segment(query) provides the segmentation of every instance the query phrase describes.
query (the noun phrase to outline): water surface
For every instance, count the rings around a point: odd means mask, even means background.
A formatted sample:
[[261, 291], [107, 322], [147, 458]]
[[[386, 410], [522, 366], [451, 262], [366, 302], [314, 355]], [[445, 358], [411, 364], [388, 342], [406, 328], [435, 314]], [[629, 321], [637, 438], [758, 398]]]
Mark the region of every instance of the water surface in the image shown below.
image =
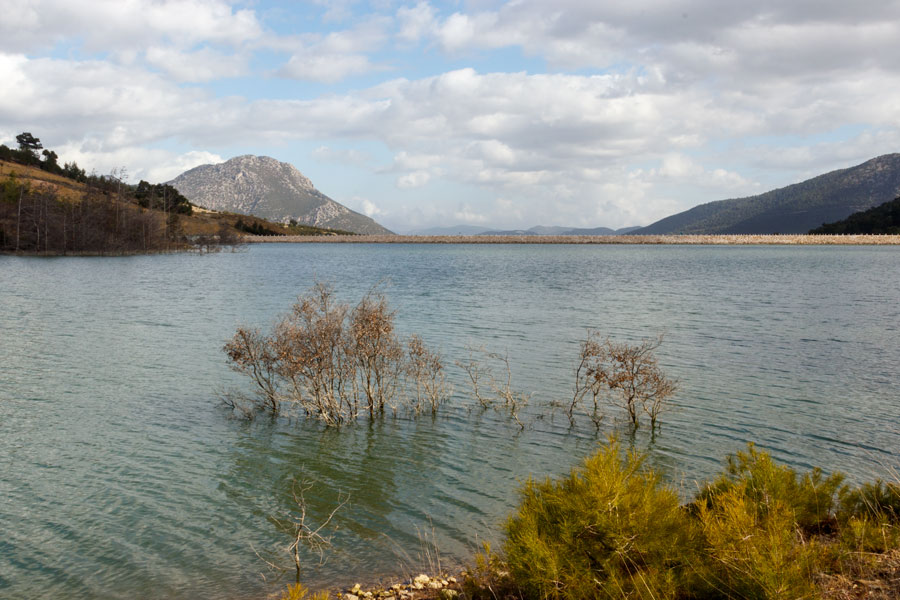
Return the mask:
[[[689, 489], [720, 468], [723, 455], [753, 441], [799, 469], [819, 465], [865, 479], [898, 465], [900, 437], [898, 302], [900, 283], [897, 249], [872, 247], [768, 247], [343, 245], [258, 245], [236, 254], [54, 259], [0, 257], [0, 597], [145, 598], [259, 598], [279, 587], [258, 554], [288, 567], [287, 555], [271, 554], [288, 543], [270, 519], [291, 509], [293, 480], [315, 481], [307, 495], [313, 519], [323, 519], [342, 493], [351, 500], [337, 515], [334, 548], [323, 567], [309, 556], [304, 576], [315, 584], [371, 579], [416, 567], [423, 538], [435, 539], [447, 564], [467, 559], [480, 540], [496, 540], [499, 524], [515, 503], [515, 485], [529, 475], [561, 474], [594, 448], [599, 436], [586, 423], [572, 431], [567, 420], [537, 407], [570, 397], [578, 343], [589, 326], [622, 341], [667, 334], [659, 355], [663, 368], [682, 382], [675, 411], [663, 415], [663, 428], [653, 441], [641, 431], [633, 442], [650, 450], [652, 461]], [[227, 368], [220, 347], [240, 323], [266, 327], [317, 279], [336, 283], [338, 295], [351, 301], [383, 281], [403, 333], [417, 332], [451, 360], [465, 358], [467, 344], [509, 353], [516, 388], [534, 394], [524, 433], [497, 415], [451, 407], [435, 419], [391, 419], [334, 430], [303, 421], [235, 420], [218, 404], [216, 390], [244, 383]], [[454, 367], [455, 407], [467, 402], [461, 374]], [[623, 427], [611, 416], [599, 437]]]

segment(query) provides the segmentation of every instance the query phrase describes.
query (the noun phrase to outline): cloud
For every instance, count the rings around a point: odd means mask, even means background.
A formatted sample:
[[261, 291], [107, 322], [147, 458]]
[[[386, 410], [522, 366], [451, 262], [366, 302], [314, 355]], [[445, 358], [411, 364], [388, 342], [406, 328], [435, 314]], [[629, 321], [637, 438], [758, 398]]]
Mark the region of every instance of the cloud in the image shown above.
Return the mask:
[[488, 222], [488, 216], [478, 212], [470, 206], [466, 204], [462, 204], [453, 214], [454, 219], [465, 224], [483, 224]]
[[436, 10], [427, 2], [420, 2], [413, 7], [402, 7], [398, 9], [397, 14], [398, 26], [397, 37], [404, 42], [417, 42], [428, 34], [432, 33], [436, 23]]
[[184, 82], [204, 82], [224, 78], [241, 76], [248, 72], [247, 58], [240, 55], [229, 55], [206, 48], [191, 52], [182, 52], [171, 48], [154, 46], [146, 49], [146, 60], [148, 64], [160, 68], [177, 81]]
[[357, 166], [363, 166], [372, 162], [373, 157], [366, 152], [353, 149], [337, 149], [322, 145], [316, 148], [312, 153], [313, 158], [319, 160]]
[[[819, 90], [830, 101], [810, 102], [804, 82], [787, 82], [753, 92], [711, 95], [705, 86], [662, 88], [658, 79], [636, 72], [593, 75], [486, 73], [463, 69], [415, 80], [397, 79], [358, 91], [303, 100], [246, 100], [239, 98], [218, 98], [197, 89], [181, 87], [153, 72], [95, 61], [29, 59], [20, 55], [0, 55], [0, 76], [18, 92], [0, 97], [0, 122], [36, 131], [52, 146], [57, 139], [79, 140], [99, 153], [177, 139], [202, 149], [241, 144], [265, 145], [296, 140], [333, 140], [344, 146], [358, 140], [378, 141], [395, 150], [393, 163], [386, 171], [396, 173], [395, 186], [409, 190], [429, 184], [435, 177], [482, 189], [498, 198], [523, 197], [532, 202], [534, 216], [554, 221], [594, 214], [600, 205], [610, 226], [630, 224], [619, 220], [634, 214], [656, 215], [655, 197], [684, 203], [715, 199], [751, 187], [751, 179], [719, 164], [693, 164], [679, 149], [704, 147], [710, 140], [736, 146], [745, 136], [804, 135], [847, 122], [877, 123], [887, 132], [896, 131], [897, 107], [880, 96], [877, 90], [900, 85], [900, 77], [875, 71], [857, 73], [851, 87], [846, 81], [822, 82]], [[659, 163], [658, 169], [643, 172], [649, 190], [628, 180], [629, 165]], [[702, 194], [659, 192], [668, 181], [702, 188]], [[358, 157], [318, 149], [317, 158], [353, 161]], [[581, 198], [560, 208], [542, 208], [567, 198]], [[861, 143], [855, 149], [860, 160], [870, 157]], [[608, 179], [599, 185], [598, 172]]]
[[373, 202], [368, 199], [365, 198], [361, 199], [362, 209], [363, 213], [371, 218], [384, 214], [382, 210]]
[[74, 162], [83, 168], [101, 174], [108, 174], [114, 169], [119, 170], [124, 169], [127, 174], [125, 179], [131, 183], [136, 183], [142, 179], [154, 183], [169, 181], [185, 171], [200, 165], [221, 163], [225, 160], [217, 154], [201, 151], [191, 151], [181, 154], [159, 149], [150, 149], [133, 146], [119, 148], [114, 154], [92, 148], [90, 144], [67, 143], [55, 148], [64, 162]]
[[350, 29], [331, 32], [325, 35], [309, 34], [300, 37], [299, 48], [294, 49], [291, 57], [276, 73], [282, 77], [328, 83], [334, 83], [354, 75], [383, 71], [387, 66], [371, 62], [367, 54], [382, 47], [387, 39], [386, 29], [389, 21], [379, 18], [373, 18]]
[[199, 43], [222, 44], [232, 47], [256, 40], [262, 36], [263, 29], [252, 10], [234, 10], [229, 3], [219, 0], [125, 0], [118, 2], [71, 2], [64, 0], [5, 0], [3, 9], [4, 17], [0, 22], [0, 49], [16, 52], [30, 52], [51, 48], [58, 43], [76, 37], [90, 52], [105, 52], [129, 49], [141, 51], [146, 47], [162, 41], [177, 47], [191, 47]]
[[[576, 0], [456, 3], [450, 10], [424, 1], [403, 5], [345, 2], [326, 15], [332, 25], [317, 24], [287, 35], [269, 29], [262, 14], [222, 0], [130, 0], [74, 4], [55, 0], [6, 0], [0, 27], [0, 78], [8, 92], [0, 96], [0, 132], [34, 131], [49, 147], [70, 149], [83, 165], [105, 169], [126, 164], [135, 172], [165, 175], [193, 150], [217, 156], [243, 147], [258, 148], [310, 140], [314, 158], [365, 167], [388, 188], [415, 189], [429, 184], [429, 201], [443, 203], [427, 215], [533, 219], [626, 226], [704, 201], [780, 184], [896, 149], [900, 143], [900, 108], [890, 90], [900, 89], [900, 65], [894, 50], [900, 35], [900, 6], [897, 2], [812, 0], [723, 4], [709, 0], [638, 0], [628, 3], [588, 3]], [[432, 199], [441, 186], [454, 186], [478, 197], [482, 205], [458, 211], [454, 199]], [[319, 95], [320, 87], [262, 79], [271, 75], [330, 84], [365, 75], [365, 85], [334, 87]], [[394, 159], [385, 167], [351, 148], [359, 141], [381, 149]], [[393, 198], [371, 196], [377, 208], [397, 215]], [[371, 85], [367, 82], [389, 69], [408, 74]], [[491, 70], [513, 64], [511, 73]], [[517, 63], [519, 54], [535, 60]]]
[[337, 54], [295, 54], [290, 59], [278, 72], [279, 76], [295, 79], [307, 80], [325, 83], [333, 83], [354, 75], [368, 72], [375, 69], [366, 56], [350, 54], [345, 55]]
[[408, 189], [421, 187], [427, 184], [431, 177], [429, 172], [420, 170], [412, 172], [397, 178], [396, 183], [397, 187], [401, 189]]

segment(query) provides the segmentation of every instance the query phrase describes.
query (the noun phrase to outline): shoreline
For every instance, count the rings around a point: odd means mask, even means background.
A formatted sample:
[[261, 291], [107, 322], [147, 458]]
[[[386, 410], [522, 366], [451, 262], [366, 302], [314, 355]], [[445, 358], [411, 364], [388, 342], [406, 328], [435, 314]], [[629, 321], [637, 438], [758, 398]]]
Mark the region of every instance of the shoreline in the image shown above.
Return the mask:
[[739, 235], [623, 235], [601, 236], [486, 236], [482, 235], [454, 236], [361, 235], [297, 236], [246, 236], [242, 239], [248, 243], [335, 243], [420, 244], [584, 244], [607, 245], [884, 245], [891, 246], [900, 245], [900, 235], [838, 235], [774, 234], [764, 235], [743, 234]]

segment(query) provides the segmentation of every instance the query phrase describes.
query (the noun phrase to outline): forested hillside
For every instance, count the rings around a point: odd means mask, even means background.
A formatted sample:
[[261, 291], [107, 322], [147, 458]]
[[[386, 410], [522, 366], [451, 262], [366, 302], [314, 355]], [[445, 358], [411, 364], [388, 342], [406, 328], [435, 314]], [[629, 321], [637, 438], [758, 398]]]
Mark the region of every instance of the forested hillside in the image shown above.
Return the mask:
[[137, 185], [127, 184], [125, 170], [115, 170], [108, 175], [88, 174], [74, 162], [60, 166], [55, 152], [43, 148], [39, 139], [27, 132], [17, 136], [18, 150], [0, 144], [0, 252], [60, 254], [73, 253], [134, 253], [179, 250], [195, 248], [206, 249], [239, 243], [242, 234], [271, 235], [320, 235], [345, 232], [295, 225], [283, 226], [258, 218], [198, 209], [171, 185], [140, 181]]
[[835, 235], [882, 234], [895, 235], [900, 234], [900, 197], [893, 200], [867, 210], [856, 213], [841, 221], [825, 224], [818, 228], [811, 230], [809, 234], [828, 234]]
[[631, 232], [636, 235], [653, 234], [743, 234], [804, 233], [825, 223], [842, 219], [854, 213], [883, 203], [900, 194], [900, 153], [881, 156], [850, 168], [834, 171], [799, 183], [751, 197], [718, 201], [704, 204], [661, 220], [651, 225]]

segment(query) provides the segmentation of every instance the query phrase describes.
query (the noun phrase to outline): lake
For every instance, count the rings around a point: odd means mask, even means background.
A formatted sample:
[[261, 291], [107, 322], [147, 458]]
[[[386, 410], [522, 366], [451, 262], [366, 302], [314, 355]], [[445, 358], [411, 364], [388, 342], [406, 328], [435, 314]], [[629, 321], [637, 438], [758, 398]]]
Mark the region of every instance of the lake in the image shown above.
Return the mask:
[[[141, 598], [262, 598], [292, 579], [269, 572], [263, 559], [288, 567], [287, 538], [272, 521], [291, 509], [294, 482], [313, 482], [306, 495], [312, 520], [323, 519], [344, 493], [351, 499], [335, 518], [333, 545], [321, 567], [316, 556], [304, 556], [304, 579], [315, 585], [343, 585], [408, 574], [429, 561], [424, 552], [435, 542], [443, 565], [455, 566], [470, 558], [482, 541], [498, 541], [500, 524], [516, 502], [516, 488], [526, 477], [564, 474], [611, 432], [638, 446], [688, 494], [721, 467], [724, 456], [752, 441], [792, 467], [847, 471], [856, 482], [900, 468], [900, 334], [900, 254], [893, 247], [409, 245], [266, 244], [234, 254], [0, 259], [0, 597]], [[236, 419], [218, 401], [223, 388], [249, 385], [227, 367], [221, 347], [241, 323], [266, 328], [317, 280], [334, 283], [337, 296], [352, 302], [381, 282], [403, 334], [416, 333], [444, 354], [455, 391], [450, 404], [436, 417], [391, 417], [335, 430], [302, 420]], [[574, 428], [546, 405], [570, 398], [579, 343], [588, 328], [631, 342], [665, 333], [658, 356], [665, 371], [680, 380], [680, 389], [656, 436], [640, 429], [634, 437], [612, 412], [599, 433], [586, 420]], [[472, 409], [461, 371], [451, 363], [467, 357], [467, 345], [509, 354], [514, 388], [532, 394], [524, 432], [497, 413]]]

